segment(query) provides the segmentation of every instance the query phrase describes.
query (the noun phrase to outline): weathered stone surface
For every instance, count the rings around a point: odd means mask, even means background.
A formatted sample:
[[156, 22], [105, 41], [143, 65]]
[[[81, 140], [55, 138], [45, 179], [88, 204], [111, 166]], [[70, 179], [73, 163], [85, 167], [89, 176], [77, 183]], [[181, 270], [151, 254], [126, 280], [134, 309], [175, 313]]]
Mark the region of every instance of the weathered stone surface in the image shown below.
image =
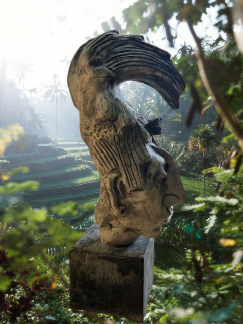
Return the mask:
[[99, 229], [97, 225], [92, 225], [70, 251], [70, 307], [77, 309], [81, 309], [116, 315], [121, 317], [125, 317], [138, 322], [142, 322], [146, 311], [147, 302], [153, 281], [154, 241], [154, 240], [141, 236], [132, 244], [128, 246], [112, 247], [101, 243]]
[[152, 136], [160, 133], [159, 119], [150, 122], [138, 114], [121, 95], [118, 85], [129, 80], [142, 82], [154, 88], [168, 103], [172, 109], [177, 109], [179, 105], [179, 96], [184, 92], [184, 84], [183, 79], [170, 60], [170, 54], [154, 46], [145, 43], [143, 36], [120, 36], [118, 31], [110, 31], [87, 42], [80, 47], [74, 56], [70, 65], [68, 76], [68, 83], [73, 102], [80, 112], [80, 128], [82, 137], [90, 149], [90, 154], [99, 173], [101, 180], [99, 202], [95, 211], [96, 222], [100, 225], [101, 241], [107, 244], [117, 246], [131, 243], [141, 235], [149, 237], [156, 237], [161, 232], [161, 226], [169, 220], [172, 214], [172, 206], [182, 204], [185, 198], [184, 191], [177, 168], [171, 156], [164, 150], [156, 146]]

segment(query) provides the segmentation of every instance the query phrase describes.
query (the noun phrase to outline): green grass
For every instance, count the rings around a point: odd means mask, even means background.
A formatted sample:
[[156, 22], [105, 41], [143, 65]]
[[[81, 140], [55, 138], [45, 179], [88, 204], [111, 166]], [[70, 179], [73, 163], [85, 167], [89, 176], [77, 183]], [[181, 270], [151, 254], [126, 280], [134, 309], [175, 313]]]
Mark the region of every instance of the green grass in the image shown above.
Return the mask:
[[[16, 163], [11, 163], [8, 165], [8, 169], [12, 169], [19, 166], [29, 166], [31, 164], [42, 163], [52, 161], [59, 159], [63, 159], [69, 157], [68, 155], [64, 155], [60, 156], [52, 156], [44, 158], [38, 159], [38, 157], [37, 155], [37, 159], [33, 160], [28, 161], [30, 162], [24, 161], [23, 162], [19, 161]], [[7, 157], [6, 158], [7, 160]]]
[[80, 143], [79, 141], [75, 141], [69, 142], [61, 141], [63, 142], [58, 142], [58, 143], [61, 147], [62, 143], [64, 145], [73, 144], [82, 145], [86, 145], [86, 144], [82, 142]]
[[45, 162], [54, 160], [59, 159], [67, 158], [68, 157], [65, 153], [65, 155], [59, 156], [48, 157], [40, 159], [38, 159], [30, 162], [33, 163]]
[[18, 158], [23, 155], [26, 156], [31, 156], [36, 153], [24, 153], [20, 152], [20, 153], [11, 154], [7, 154], [3, 157], [7, 158], [5, 159], [10, 158], [16, 158], [14, 157]]
[[72, 166], [61, 168], [57, 170], [49, 172], [42, 173], [30, 174], [26, 174], [24, 175], [22, 174], [18, 176], [14, 177], [14, 179], [23, 179], [23, 181], [26, 179], [32, 178], [30, 179], [46, 176], [50, 176], [60, 174], [60, 175], [63, 173], [70, 172], [78, 170], [80, 170], [85, 169], [90, 167], [84, 164], [82, 164], [78, 166]]
[[[202, 177], [201, 179], [189, 177], [181, 176], [182, 184], [183, 182], [184, 189], [186, 193], [186, 201], [190, 201], [194, 200], [195, 197], [204, 195], [204, 183]], [[215, 187], [213, 182], [206, 180], [205, 183], [205, 191], [206, 195], [215, 195]]]
[[77, 179], [77, 178], [68, 181], [64, 181], [56, 183], [43, 185], [40, 186], [40, 189], [58, 187], [67, 187], [75, 185], [78, 185], [86, 183], [92, 182], [99, 179], [100, 178], [99, 175], [98, 171], [91, 171], [91, 175], [85, 176]]
[[85, 151], [81, 151], [81, 156], [86, 156], [90, 155], [90, 152], [88, 151], [83, 152]]
[[63, 142], [68, 141], [77, 141], [82, 140], [80, 135], [76, 137], [74, 136], [75, 137], [71, 137], [57, 138], [58, 143], [60, 141], [65, 141]]
[[[92, 189], [88, 190], [79, 191], [81, 192], [78, 194], [66, 194], [54, 196], [51, 197], [51, 199], [47, 198], [40, 198], [32, 200], [32, 201], [27, 198], [29, 197], [26, 197], [26, 202], [27, 202], [33, 207], [42, 205], [47, 207], [50, 206], [58, 204], [61, 202], [65, 201], [69, 201], [73, 200], [78, 201], [82, 204], [88, 203], [92, 203], [97, 204], [99, 199], [99, 189]], [[93, 197], [89, 198], [90, 195], [96, 193], [98, 197]]]
[[[27, 164], [34, 163], [46, 162], [54, 160], [59, 159], [67, 158], [68, 157], [65, 153], [65, 155], [59, 156], [51, 156], [44, 158], [38, 159], [38, 155], [37, 154], [37, 159], [33, 160], [32, 160]], [[27, 161], [23, 162], [26, 163], [26, 162]]]
[[69, 147], [73, 147], [73, 145], [74, 145], [80, 148], [80, 147], [84, 148], [87, 147], [86, 143], [74, 142], [60, 142], [57, 144], [66, 150], [69, 146], [70, 144], [71, 146]]
[[84, 156], [88, 156], [91, 154], [88, 152], [84, 152], [78, 151], [80, 152], [73, 152], [75, 153], [70, 152], [70, 156], [76, 157], [74, 158], [77, 160], [78, 160]]
[[[199, 178], [191, 177], [180, 176], [185, 192], [185, 203], [181, 205], [177, 206], [174, 207], [174, 211], [179, 211], [183, 208], [184, 204], [195, 204], [195, 198], [199, 196], [204, 196], [204, 185], [203, 178], [197, 177]], [[215, 185], [213, 182], [206, 180], [205, 183], [205, 194], [208, 195], [216, 195], [215, 190]]]
[[80, 150], [84, 151], [88, 150], [88, 146], [86, 150], [86, 148], [79, 147], [81, 146], [77, 146], [75, 147], [65, 147], [66, 152], [67, 151], [78, 150], [82, 151]]

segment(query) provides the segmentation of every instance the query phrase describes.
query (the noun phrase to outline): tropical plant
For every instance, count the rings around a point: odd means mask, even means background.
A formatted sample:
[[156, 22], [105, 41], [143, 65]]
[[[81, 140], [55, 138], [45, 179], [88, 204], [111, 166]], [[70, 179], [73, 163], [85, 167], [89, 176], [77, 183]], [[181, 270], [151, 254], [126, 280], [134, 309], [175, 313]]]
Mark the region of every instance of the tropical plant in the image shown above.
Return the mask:
[[[196, 206], [190, 206], [195, 213], [204, 212], [205, 216], [210, 210], [210, 215], [207, 220], [207, 224], [203, 229], [203, 233], [207, 234], [217, 230], [221, 236], [220, 243], [223, 248], [229, 250], [228, 260], [222, 260], [224, 264], [217, 264], [207, 254], [198, 240], [198, 246], [187, 252], [188, 267], [184, 269], [167, 271], [160, 275], [159, 286], [154, 296], [147, 319], [154, 323], [242, 323], [242, 297], [243, 293], [242, 280], [242, 265], [241, 260], [243, 256], [242, 243], [243, 232], [242, 219], [242, 175], [243, 125], [240, 116], [243, 106], [243, 85], [242, 72], [243, 66], [242, 31], [240, 39], [237, 34], [235, 18], [239, 19], [238, 24], [242, 26], [243, 16], [243, 6], [241, 1], [228, 2], [224, 0], [214, 1], [153, 0], [155, 1], [137, 0], [128, 8], [123, 11], [123, 17], [126, 24], [125, 32], [132, 34], [155, 32], [163, 25], [170, 46], [173, 47], [179, 29], [172, 30], [170, 23], [176, 18], [179, 24], [185, 21], [196, 44], [196, 49], [187, 44], [182, 45], [177, 55], [172, 59], [178, 70], [182, 73], [187, 89], [191, 95], [192, 101], [188, 111], [186, 122], [187, 126], [191, 126], [196, 112], [201, 113], [209, 104], [209, 97], [219, 115], [217, 126], [222, 125], [222, 119], [231, 133], [228, 138], [237, 138], [241, 152], [231, 159], [231, 169], [225, 170], [214, 168], [209, 170], [219, 182], [217, 190], [222, 185], [222, 190], [219, 196], [198, 197]], [[215, 39], [199, 38], [195, 28], [202, 20], [204, 14], [209, 16], [211, 12], [215, 12], [217, 16], [214, 26], [218, 33]], [[195, 146], [204, 152], [207, 145], [213, 143], [214, 136], [207, 126], [196, 135]], [[234, 251], [232, 264], [230, 256]]]
[[53, 75], [52, 79], [49, 83], [45, 88], [45, 91], [44, 96], [45, 100], [50, 99], [52, 104], [55, 100], [56, 110], [56, 140], [57, 138], [57, 105], [58, 101], [62, 104], [65, 100], [66, 102], [67, 93], [69, 93], [65, 90], [66, 86], [65, 84], [60, 82], [60, 77], [57, 75]]
[[28, 130], [30, 130], [30, 128], [34, 131], [36, 130], [36, 126], [39, 126], [40, 129], [43, 130], [43, 126], [45, 123], [43, 115], [32, 105], [30, 106], [29, 107], [29, 113], [28, 126]]
[[[173, 60], [179, 70], [182, 74], [187, 88], [191, 94], [192, 100], [187, 119], [187, 126], [191, 125], [195, 111], [201, 112], [204, 104], [210, 96], [219, 115], [238, 139], [239, 144], [243, 150], [243, 128], [235, 114], [242, 108], [243, 88], [243, 83], [241, 75], [243, 64], [242, 48], [241, 31], [234, 32], [235, 27], [243, 19], [242, 11], [243, 6], [240, 1], [228, 2], [224, 0], [216, 1], [192, 1], [174, 0], [176, 1], [162, 0], [147, 1], [145, 0], [137, 0], [128, 8], [123, 11], [123, 18], [126, 25], [124, 32], [132, 34], [142, 33], [144, 34], [149, 31], [156, 32], [160, 27], [164, 26], [167, 39], [171, 47], [174, 47], [174, 42], [177, 36], [178, 27], [174, 31], [170, 25], [172, 17], [176, 17], [178, 24], [185, 21], [196, 44], [196, 49], [187, 44], [183, 44], [178, 52], [178, 54]], [[217, 37], [213, 40], [206, 37], [199, 38], [195, 30], [195, 26], [202, 21], [203, 15], [209, 15], [211, 11], [215, 12], [217, 16], [214, 27], [218, 32]]]
[[23, 83], [22, 84], [22, 90], [24, 90], [24, 84], [26, 80], [26, 75], [30, 72], [34, 73], [32, 69], [31, 71], [31, 66], [32, 68], [33, 64], [29, 62], [25, 59], [21, 59], [13, 62], [13, 69], [16, 73], [15, 76], [18, 80], [19, 84]]
[[[26, 191], [36, 190], [38, 187], [38, 182], [34, 181], [28, 181], [21, 183], [8, 182], [12, 176], [18, 173], [24, 173], [28, 172], [28, 167], [19, 167], [10, 171], [4, 171], [0, 176], [3, 183], [0, 187], [1, 200], [0, 211], [0, 271], [1, 275], [0, 286], [0, 319], [1, 323], [23, 323], [40, 321], [40, 315], [45, 322], [53, 318], [48, 313], [48, 308], [46, 311], [40, 293], [45, 293], [48, 299], [55, 299], [57, 285], [61, 283], [66, 295], [68, 294], [69, 285], [64, 271], [66, 271], [67, 265], [66, 259], [69, 249], [83, 234], [76, 231], [69, 225], [64, 223], [63, 219], [67, 213], [75, 216], [81, 211], [86, 211], [95, 207], [90, 204], [82, 206], [75, 202], [66, 202], [60, 205], [53, 206], [52, 210], [60, 219], [55, 218], [54, 215], [50, 216], [47, 208], [35, 209], [15, 196]], [[5, 130], [0, 128], [0, 153], [4, 153], [6, 147], [10, 145], [12, 141], [22, 139], [23, 133], [23, 129], [17, 125], [10, 126]], [[97, 315], [91, 312], [86, 313], [90, 320], [82, 314], [75, 314], [80, 318], [79, 323], [95, 322], [101, 322]], [[66, 315], [70, 315], [68, 319], [63, 319], [60, 315], [60, 323], [73, 323], [72, 318], [75, 315], [69, 313], [66, 307], [65, 311]], [[55, 246], [55, 256], [51, 255], [47, 252]], [[58, 302], [60, 305], [60, 298]]]
[[189, 140], [188, 145], [190, 151], [197, 150], [204, 152], [207, 157], [207, 150], [212, 146], [219, 144], [218, 135], [217, 137], [216, 131], [209, 125], [207, 124], [194, 131]]
[[29, 116], [28, 111], [30, 106], [29, 100], [25, 93], [17, 87], [17, 86], [13, 80], [7, 80], [6, 83], [5, 88], [5, 92], [3, 106], [3, 115], [2, 126], [5, 127], [18, 123], [19, 124], [23, 127], [26, 132], [28, 128], [28, 120]]
[[168, 151], [171, 155], [175, 161], [177, 165], [177, 166], [181, 167], [182, 165], [182, 160], [183, 156], [185, 153], [185, 145], [184, 147], [182, 143], [177, 143], [173, 141], [170, 141], [168, 147]]

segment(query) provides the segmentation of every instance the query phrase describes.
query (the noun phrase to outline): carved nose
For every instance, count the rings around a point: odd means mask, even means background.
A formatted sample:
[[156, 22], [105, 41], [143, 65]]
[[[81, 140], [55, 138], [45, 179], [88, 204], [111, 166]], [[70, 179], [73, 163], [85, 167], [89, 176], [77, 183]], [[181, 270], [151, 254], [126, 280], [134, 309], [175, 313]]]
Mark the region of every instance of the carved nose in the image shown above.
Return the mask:
[[173, 206], [181, 204], [181, 199], [177, 196], [173, 194], [166, 194], [163, 198], [163, 205], [168, 206]]

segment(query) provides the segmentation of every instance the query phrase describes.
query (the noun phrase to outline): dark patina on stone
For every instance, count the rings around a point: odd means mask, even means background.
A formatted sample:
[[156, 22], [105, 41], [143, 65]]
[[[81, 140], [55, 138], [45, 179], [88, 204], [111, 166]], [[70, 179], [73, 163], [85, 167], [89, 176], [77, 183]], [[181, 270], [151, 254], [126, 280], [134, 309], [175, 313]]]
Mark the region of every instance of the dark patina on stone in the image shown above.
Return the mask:
[[74, 309], [80, 309], [116, 315], [120, 317], [124, 317], [138, 322], [142, 322], [146, 311], [147, 303], [153, 280], [154, 244], [154, 239], [141, 236], [133, 243], [127, 246], [113, 247], [101, 243], [98, 225], [92, 225], [86, 232], [78, 242], [74, 245], [69, 254], [70, 262], [70, 307]]

